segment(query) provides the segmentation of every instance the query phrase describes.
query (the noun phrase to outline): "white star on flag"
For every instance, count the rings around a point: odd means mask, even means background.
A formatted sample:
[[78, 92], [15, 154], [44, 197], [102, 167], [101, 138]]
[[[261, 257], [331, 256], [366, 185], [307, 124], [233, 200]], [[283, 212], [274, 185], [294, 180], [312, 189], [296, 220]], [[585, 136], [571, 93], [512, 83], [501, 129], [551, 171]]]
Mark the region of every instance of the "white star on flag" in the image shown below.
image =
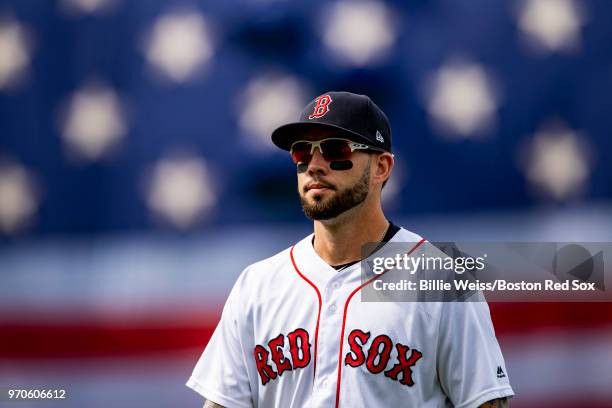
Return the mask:
[[118, 0], [62, 0], [59, 7], [68, 14], [76, 15], [85, 14], [101, 14], [111, 10], [116, 4]]
[[428, 94], [427, 109], [435, 127], [439, 129], [440, 133], [456, 137], [471, 137], [494, 123], [494, 115], [498, 103], [491, 79], [482, 66], [463, 60], [455, 59], [441, 67], [434, 76], [426, 93]]
[[160, 160], [154, 167], [148, 182], [149, 186], [146, 198], [148, 206], [159, 216], [179, 229], [186, 229], [201, 219], [214, 205], [217, 201], [217, 196], [212, 185], [212, 178], [208, 166], [204, 160], [196, 157], [174, 157]]
[[530, 183], [546, 195], [558, 200], [562, 200], [578, 194], [584, 190], [586, 182], [589, 176], [589, 149], [584, 140], [574, 131], [559, 123], [554, 123], [544, 127], [535, 134], [522, 160], [525, 174]]
[[201, 14], [193, 12], [171, 13], [158, 18], [153, 27], [146, 45], [146, 57], [151, 65], [159, 70], [172, 80], [176, 82], [184, 82], [192, 77], [212, 57], [213, 47], [208, 25]]
[[583, 7], [572, 0], [526, 0], [518, 18], [518, 24], [530, 46], [545, 52], [564, 51], [570, 51], [577, 48], [580, 44], [580, 31], [585, 22]]
[[377, 60], [395, 41], [396, 35], [390, 11], [382, 2], [367, 1], [353, 2], [342, 1], [334, 5], [329, 12], [325, 14], [323, 41], [327, 47], [336, 53], [338, 57], [355, 66], [365, 66]]
[[13, 163], [5, 163], [0, 163], [0, 232], [7, 234], [13, 234], [26, 225], [37, 211], [37, 195], [34, 181], [32, 177], [23, 166]]
[[127, 133], [127, 126], [121, 110], [121, 102], [114, 90], [100, 84], [88, 83], [72, 95], [68, 104], [67, 114], [62, 127], [62, 136], [70, 151], [80, 158], [88, 160], [98, 160]]
[[16, 84], [22, 78], [30, 63], [30, 47], [28, 39], [28, 31], [23, 25], [12, 19], [4, 19], [0, 21], [0, 90], [4, 88], [8, 88]]
[[270, 138], [271, 133], [278, 125], [296, 121], [305, 103], [305, 87], [296, 77], [269, 74], [257, 77], [248, 83], [240, 98], [241, 109], [239, 115], [239, 125], [247, 136], [246, 143], [255, 150], [265, 150], [274, 147]]

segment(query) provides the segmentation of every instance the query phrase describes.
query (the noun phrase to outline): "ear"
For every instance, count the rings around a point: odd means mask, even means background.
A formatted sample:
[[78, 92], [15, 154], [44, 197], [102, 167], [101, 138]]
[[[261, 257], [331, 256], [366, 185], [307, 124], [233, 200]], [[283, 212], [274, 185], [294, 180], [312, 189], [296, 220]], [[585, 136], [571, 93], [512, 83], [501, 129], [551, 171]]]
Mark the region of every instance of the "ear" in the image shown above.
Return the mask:
[[382, 184], [390, 177], [394, 164], [394, 156], [390, 153], [386, 152], [376, 155], [375, 154], [374, 165], [372, 168], [372, 177], [374, 184]]

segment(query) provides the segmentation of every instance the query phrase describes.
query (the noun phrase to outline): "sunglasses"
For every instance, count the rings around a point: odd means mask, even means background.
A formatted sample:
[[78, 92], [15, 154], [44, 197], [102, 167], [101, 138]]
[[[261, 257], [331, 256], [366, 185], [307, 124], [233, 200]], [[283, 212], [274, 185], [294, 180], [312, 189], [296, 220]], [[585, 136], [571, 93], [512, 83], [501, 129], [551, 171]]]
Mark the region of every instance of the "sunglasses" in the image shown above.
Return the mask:
[[385, 150], [361, 143], [357, 143], [347, 139], [337, 138], [329, 138], [316, 141], [308, 141], [302, 140], [294, 142], [290, 148], [290, 152], [293, 162], [297, 164], [305, 163], [309, 163], [313, 155], [316, 148], [318, 148], [323, 158], [329, 162], [350, 160], [352, 153], [356, 150], [369, 150], [381, 152], [385, 152]]

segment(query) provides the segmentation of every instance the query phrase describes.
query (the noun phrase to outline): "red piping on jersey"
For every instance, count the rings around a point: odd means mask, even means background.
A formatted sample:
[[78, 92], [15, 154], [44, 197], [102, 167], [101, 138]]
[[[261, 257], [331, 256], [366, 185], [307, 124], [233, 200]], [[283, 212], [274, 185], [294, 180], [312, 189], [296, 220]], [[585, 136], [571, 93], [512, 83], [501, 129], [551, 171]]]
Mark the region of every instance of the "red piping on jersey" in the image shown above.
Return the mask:
[[322, 298], [319, 290], [315, 284], [304, 275], [300, 271], [297, 266], [293, 255], [294, 245], [290, 251], [290, 255], [291, 261], [295, 270], [299, 276], [309, 284], [315, 290], [318, 300], [318, 308], [316, 324], [315, 330], [314, 351], [313, 376], [313, 381], [316, 373], [317, 352], [319, 324], [322, 305]]
[[[371, 278], [351, 292], [346, 301], [344, 307], [343, 317], [340, 340], [340, 348], [338, 360], [338, 373], [336, 395], [336, 402], [335, 407], [338, 408], [339, 404], [341, 381], [342, 360], [343, 352], [343, 344], [345, 329], [347, 314], [348, 307], [352, 297], [364, 287], [368, 285], [373, 281], [378, 279], [392, 269], [387, 269], [378, 275]], [[407, 252], [407, 255], [409, 255], [417, 249], [420, 245], [426, 241], [425, 239], [421, 239], [414, 247]]]

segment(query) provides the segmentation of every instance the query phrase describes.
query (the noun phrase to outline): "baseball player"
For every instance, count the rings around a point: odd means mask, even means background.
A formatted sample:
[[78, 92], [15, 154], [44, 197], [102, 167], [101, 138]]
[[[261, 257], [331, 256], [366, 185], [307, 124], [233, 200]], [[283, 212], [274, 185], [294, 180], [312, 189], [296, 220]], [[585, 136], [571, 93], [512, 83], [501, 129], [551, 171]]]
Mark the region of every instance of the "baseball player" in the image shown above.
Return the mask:
[[278, 254], [249, 266], [240, 275], [227, 300], [219, 323], [186, 385], [206, 398], [205, 407], [417, 407], [506, 407], [508, 398], [513, 395], [503, 358], [496, 339], [486, 302], [366, 302], [360, 300], [360, 291], [373, 280], [362, 282], [360, 263], [363, 245], [367, 243], [411, 243], [407, 251], [416, 255], [426, 241], [421, 237], [388, 221], [381, 208], [381, 190], [391, 174], [395, 162], [391, 150], [391, 132], [387, 117], [369, 97], [345, 92], [328, 92], [312, 100], [304, 109], [298, 122], [279, 127], [272, 134], [273, 144], [289, 152], [297, 168], [298, 192], [304, 212], [314, 223], [314, 232]]

